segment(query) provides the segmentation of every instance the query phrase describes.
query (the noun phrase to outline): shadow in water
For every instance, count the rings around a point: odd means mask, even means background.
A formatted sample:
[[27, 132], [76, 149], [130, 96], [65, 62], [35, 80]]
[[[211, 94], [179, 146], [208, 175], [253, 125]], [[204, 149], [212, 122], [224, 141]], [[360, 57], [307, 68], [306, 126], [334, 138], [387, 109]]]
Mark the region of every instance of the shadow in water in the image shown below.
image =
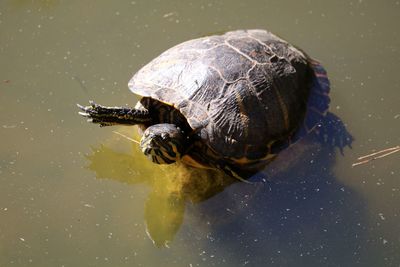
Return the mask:
[[225, 253], [237, 259], [238, 265], [249, 263], [250, 266], [265, 266], [265, 264], [276, 264], [276, 266], [352, 266], [356, 264], [365, 264], [368, 237], [366, 221], [367, 209], [365, 200], [356, 192], [340, 183], [332, 169], [335, 163], [336, 153], [329, 147], [322, 146], [312, 140], [304, 140], [283, 152], [262, 172], [251, 178], [252, 182], [267, 178], [271, 182], [261, 183], [251, 192], [245, 191], [239, 183], [234, 184], [218, 195], [197, 205], [193, 205], [187, 210], [195, 220], [185, 227], [195, 236], [202, 236], [196, 230], [209, 231], [202, 241], [217, 247], [224, 247]]
[[282, 266], [294, 264], [298, 266], [325, 264], [330, 265], [357, 263], [362, 259], [365, 239], [366, 226], [360, 223], [366, 221], [364, 202], [359, 195], [339, 182], [332, 171], [335, 160], [335, 153], [328, 147], [324, 147], [310, 140], [305, 139], [283, 152], [265, 170], [250, 178], [251, 184], [239, 182], [218, 172], [192, 169], [180, 165], [166, 166], [157, 166], [150, 162], [143, 156], [138, 148], [131, 154], [121, 153], [103, 145], [95, 149], [87, 157], [90, 162], [88, 167], [96, 173], [97, 178], [106, 178], [129, 184], [147, 184], [151, 190], [145, 205], [145, 220], [148, 234], [156, 246], [168, 246], [183, 224], [185, 235], [179, 235], [180, 241], [201, 247], [205, 244], [221, 246], [239, 260], [247, 259], [254, 267], [267, 263], [276, 263]]

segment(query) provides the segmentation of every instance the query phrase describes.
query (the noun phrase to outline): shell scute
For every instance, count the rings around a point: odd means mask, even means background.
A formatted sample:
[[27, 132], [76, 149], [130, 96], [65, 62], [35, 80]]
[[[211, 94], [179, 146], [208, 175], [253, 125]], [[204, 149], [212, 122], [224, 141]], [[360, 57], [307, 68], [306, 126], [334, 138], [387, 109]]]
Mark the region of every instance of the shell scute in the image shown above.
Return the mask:
[[273, 54], [268, 46], [262, 45], [256, 40], [251, 38], [248, 38], [248, 36], [241, 38], [236, 38], [228, 39], [226, 42], [230, 45], [238, 50], [242, 53], [246, 55], [254, 61], [263, 64], [271, 62], [269, 60]]
[[246, 77], [247, 71], [255, 64], [251, 60], [244, 55], [241, 54], [233, 48], [229, 46], [225, 45], [221, 45], [212, 50], [208, 51], [206, 56], [204, 56], [202, 61], [211, 68], [215, 70], [222, 78], [225, 82], [230, 83], [235, 81], [238, 79]]

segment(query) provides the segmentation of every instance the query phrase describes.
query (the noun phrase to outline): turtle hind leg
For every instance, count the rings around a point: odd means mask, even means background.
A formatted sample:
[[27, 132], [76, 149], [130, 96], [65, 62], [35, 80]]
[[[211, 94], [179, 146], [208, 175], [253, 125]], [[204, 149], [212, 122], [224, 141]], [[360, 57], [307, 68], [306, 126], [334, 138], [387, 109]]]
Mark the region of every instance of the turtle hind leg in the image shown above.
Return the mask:
[[121, 124], [124, 125], [131, 125], [147, 123], [151, 122], [151, 117], [148, 110], [126, 108], [124, 107], [107, 107], [97, 104], [89, 100], [90, 106], [84, 106], [77, 104], [78, 107], [81, 111], [78, 113], [82, 116], [88, 118], [88, 122], [99, 124], [101, 127]]
[[329, 145], [333, 147], [337, 147], [340, 151], [343, 155], [343, 149], [347, 146], [351, 148], [351, 145], [354, 139], [352, 135], [348, 132], [342, 120], [334, 114], [329, 111], [321, 120], [321, 121], [316, 128], [315, 133], [317, 138], [321, 143]]

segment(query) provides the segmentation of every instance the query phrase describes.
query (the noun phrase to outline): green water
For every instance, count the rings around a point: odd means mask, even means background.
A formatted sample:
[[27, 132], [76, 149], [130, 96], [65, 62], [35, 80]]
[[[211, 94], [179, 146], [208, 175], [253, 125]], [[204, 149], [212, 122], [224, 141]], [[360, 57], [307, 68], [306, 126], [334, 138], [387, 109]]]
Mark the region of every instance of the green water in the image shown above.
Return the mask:
[[[0, 8], [0, 266], [335, 266], [400, 266], [400, 152], [367, 164], [351, 167], [358, 156], [400, 144], [400, 77], [397, 72], [400, 61], [400, 1], [381, 1], [281, 1], [149, 1], [1, 0]], [[323, 62], [329, 73], [332, 84], [331, 110], [343, 119], [356, 139], [351, 150], [346, 148], [344, 156], [334, 155], [313, 145], [305, 145], [283, 155], [269, 170], [272, 183], [245, 184], [232, 182], [214, 174], [188, 173], [178, 166], [158, 167], [147, 161], [134, 143], [112, 132], [117, 131], [133, 137], [133, 128], [100, 128], [88, 124], [77, 115], [76, 103], [86, 104], [89, 98], [106, 105], [133, 105], [137, 99], [127, 90], [127, 83], [133, 73], [164, 50], [184, 40], [240, 28], [262, 28], [271, 30]]]

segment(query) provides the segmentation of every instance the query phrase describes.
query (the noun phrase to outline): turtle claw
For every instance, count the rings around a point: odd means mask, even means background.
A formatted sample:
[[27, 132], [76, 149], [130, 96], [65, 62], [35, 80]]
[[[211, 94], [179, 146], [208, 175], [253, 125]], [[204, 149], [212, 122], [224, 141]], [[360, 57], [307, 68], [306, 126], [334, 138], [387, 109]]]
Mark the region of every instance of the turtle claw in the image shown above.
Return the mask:
[[[93, 110], [94, 107], [92, 106], [83, 106], [79, 104], [76, 104], [79, 109], [80, 109], [86, 113], [89, 111]], [[81, 112], [80, 114], [82, 115]]]
[[76, 103], [77, 107], [81, 110], [77, 113], [80, 115], [86, 118], [87, 118], [87, 122], [93, 123], [97, 123], [101, 124], [101, 118], [100, 120], [101, 115], [99, 112], [100, 106], [93, 101], [89, 101], [90, 106], [84, 106]]
[[85, 111], [89, 110], [90, 109], [94, 109], [100, 107], [100, 105], [95, 103], [94, 101], [90, 100], [89, 99], [89, 104], [91, 105], [87, 106], [83, 106], [79, 104], [76, 104], [79, 108]]
[[78, 112], [78, 114], [84, 117], [91, 117], [91, 115], [85, 112]]
[[86, 118], [87, 118], [87, 122], [97, 124], [101, 127], [109, 126], [117, 124], [116, 120], [119, 118], [113, 118], [117, 115], [113, 114], [115, 113], [114, 108], [105, 107], [95, 103], [95, 102], [91, 100], [88, 106], [84, 106], [77, 103], [77, 107], [81, 110], [77, 112], [79, 113], [78, 114]]

